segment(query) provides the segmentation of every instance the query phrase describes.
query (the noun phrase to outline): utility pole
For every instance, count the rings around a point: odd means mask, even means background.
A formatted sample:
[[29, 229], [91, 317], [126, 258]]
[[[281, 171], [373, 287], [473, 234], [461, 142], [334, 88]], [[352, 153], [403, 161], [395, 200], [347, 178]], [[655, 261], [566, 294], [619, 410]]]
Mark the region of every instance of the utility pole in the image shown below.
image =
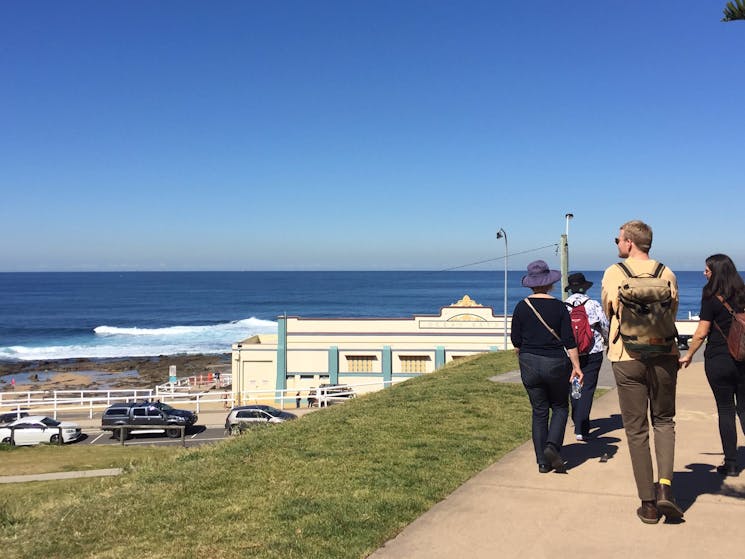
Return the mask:
[[569, 221], [574, 217], [572, 213], [567, 213], [565, 216], [565, 233], [561, 235], [560, 246], [561, 290], [561, 299], [566, 301], [567, 295], [566, 288], [568, 284], [568, 270], [569, 266], [568, 245]]

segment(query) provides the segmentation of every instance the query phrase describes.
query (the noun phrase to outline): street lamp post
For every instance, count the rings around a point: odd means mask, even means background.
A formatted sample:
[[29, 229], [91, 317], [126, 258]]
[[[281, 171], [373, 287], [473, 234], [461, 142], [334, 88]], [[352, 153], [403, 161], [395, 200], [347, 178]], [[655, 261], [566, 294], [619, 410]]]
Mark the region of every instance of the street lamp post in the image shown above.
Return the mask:
[[503, 238], [505, 246], [504, 265], [504, 306], [503, 311], [504, 317], [504, 350], [507, 350], [508, 345], [507, 326], [507, 311], [508, 299], [507, 290], [508, 268], [508, 240], [506, 231], [501, 227], [496, 234], [497, 239]]

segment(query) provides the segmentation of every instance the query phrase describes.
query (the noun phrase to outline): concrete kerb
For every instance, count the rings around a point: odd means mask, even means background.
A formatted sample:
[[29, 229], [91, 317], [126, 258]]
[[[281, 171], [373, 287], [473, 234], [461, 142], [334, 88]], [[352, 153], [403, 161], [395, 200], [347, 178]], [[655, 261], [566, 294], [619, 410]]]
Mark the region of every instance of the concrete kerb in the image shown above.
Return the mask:
[[[703, 363], [699, 359], [687, 369], [680, 371], [678, 384], [676, 465], [673, 486], [679, 503], [685, 510], [685, 520], [680, 523], [642, 524], [634, 512], [639, 505], [615, 389], [596, 400], [593, 409], [593, 439], [586, 443], [576, 442], [569, 426], [562, 453], [569, 466], [569, 474], [538, 474], [531, 441], [526, 443], [474, 477], [407, 527], [397, 536], [371, 555], [371, 559], [432, 559], [462, 557], [473, 559], [520, 556], [552, 558], [563, 551], [583, 558], [597, 553], [607, 558], [626, 558], [641, 551], [650, 556], [700, 557], [713, 554], [739, 554], [745, 544], [745, 533], [737, 528], [745, 517], [745, 473], [737, 478], [723, 478], [713, 469], [722, 459], [714, 401], [703, 370]], [[741, 463], [745, 464], [745, 449], [740, 447]]]
[[33, 474], [6, 476], [0, 476], [0, 484], [15, 483], [23, 483], [33, 481], [44, 481], [83, 478], [98, 477], [115, 476], [119, 475], [123, 472], [123, 468], [112, 468], [110, 469], [84, 470], [82, 471], [56, 472], [40, 474]]

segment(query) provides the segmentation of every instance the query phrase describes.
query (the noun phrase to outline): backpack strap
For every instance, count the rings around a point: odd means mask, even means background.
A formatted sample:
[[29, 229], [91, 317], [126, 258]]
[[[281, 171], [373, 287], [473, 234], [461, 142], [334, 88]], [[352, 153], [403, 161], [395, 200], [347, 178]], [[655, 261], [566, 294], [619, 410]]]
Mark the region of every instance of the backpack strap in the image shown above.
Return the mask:
[[621, 262], [618, 262], [617, 265], [623, 272], [626, 277], [633, 277], [633, 272], [627, 267], [625, 263]]
[[[624, 273], [628, 278], [634, 277], [635, 274], [633, 272], [624, 262], [618, 262], [617, 265]], [[651, 276], [655, 278], [660, 278], [666, 266], [660, 262], [658, 262], [656, 267]]]
[[[620, 337], [620, 305], [618, 305], [615, 311], [615, 313], [618, 329], [612, 341], [614, 345]], [[627, 278], [631, 278], [634, 274], [626, 264], [622, 262], [618, 262], [617, 265], [622, 271]]]

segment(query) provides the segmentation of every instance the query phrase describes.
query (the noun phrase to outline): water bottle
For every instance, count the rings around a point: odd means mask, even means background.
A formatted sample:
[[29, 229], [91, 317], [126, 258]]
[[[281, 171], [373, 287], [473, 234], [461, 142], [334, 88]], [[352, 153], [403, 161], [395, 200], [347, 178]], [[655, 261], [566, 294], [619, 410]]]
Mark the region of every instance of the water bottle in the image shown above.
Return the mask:
[[581, 396], [581, 385], [578, 377], [575, 377], [571, 384], [571, 399], [579, 399]]

